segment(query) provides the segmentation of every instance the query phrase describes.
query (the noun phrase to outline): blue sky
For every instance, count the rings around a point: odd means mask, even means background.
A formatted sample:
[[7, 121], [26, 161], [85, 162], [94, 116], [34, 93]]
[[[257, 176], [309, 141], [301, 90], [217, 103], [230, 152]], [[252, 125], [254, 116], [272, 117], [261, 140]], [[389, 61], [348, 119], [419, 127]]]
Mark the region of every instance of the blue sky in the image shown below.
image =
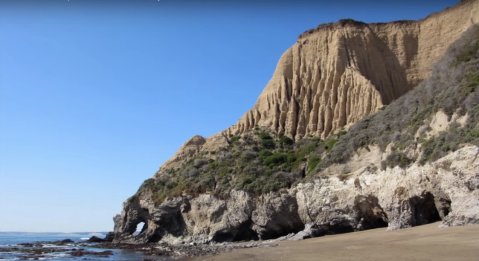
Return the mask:
[[140, 184], [154, 174], [162, 163], [172, 156], [187, 139], [197, 134], [207, 137], [234, 124], [254, 103], [271, 76], [282, 53], [296, 42], [298, 35], [320, 24], [347, 18], [368, 22], [382, 22], [405, 19], [421, 19], [459, 1], [251, 1], [167, 0], [97, 1], [71, 0], [45, 1], [1, 0], [0, 5], [0, 231], [64, 232], [85, 231], [109, 231], [113, 229], [112, 217], [121, 211], [123, 201], [135, 193]]

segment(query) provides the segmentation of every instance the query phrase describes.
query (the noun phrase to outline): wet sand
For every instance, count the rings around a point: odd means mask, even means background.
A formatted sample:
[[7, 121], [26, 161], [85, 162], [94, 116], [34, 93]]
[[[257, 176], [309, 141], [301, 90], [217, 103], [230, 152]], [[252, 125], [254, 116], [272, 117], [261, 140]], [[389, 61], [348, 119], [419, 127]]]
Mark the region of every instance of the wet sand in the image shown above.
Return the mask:
[[280, 242], [278, 247], [268, 247], [243, 249], [217, 255], [184, 259], [190, 261], [245, 260], [269, 260], [273, 261], [288, 260], [301, 260], [305, 261], [316, 260], [355, 260], [359, 261], [386, 260], [432, 260], [436, 261], [443, 260], [479, 260], [479, 225], [473, 225], [460, 227], [438, 228], [439, 222], [432, 224], [389, 232], [384, 228], [352, 233], [322, 237], [293, 242]]

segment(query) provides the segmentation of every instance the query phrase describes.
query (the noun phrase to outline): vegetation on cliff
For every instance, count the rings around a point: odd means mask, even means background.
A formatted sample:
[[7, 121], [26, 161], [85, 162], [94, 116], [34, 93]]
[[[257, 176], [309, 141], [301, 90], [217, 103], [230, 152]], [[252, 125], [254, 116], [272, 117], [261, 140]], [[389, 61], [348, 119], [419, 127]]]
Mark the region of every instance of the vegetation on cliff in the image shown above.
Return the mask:
[[[228, 145], [216, 151], [201, 151], [179, 168], [161, 169], [153, 179], [145, 180], [135, 196], [141, 193], [151, 193], [153, 201], [158, 204], [169, 198], [183, 194], [196, 195], [207, 192], [223, 197], [232, 189], [239, 189], [257, 194], [289, 188], [301, 181], [317, 175], [321, 175], [321, 171], [333, 164], [346, 163], [358, 149], [377, 145], [383, 152], [389, 147], [391, 151], [382, 164], [382, 168], [398, 166], [405, 167], [418, 160], [422, 164], [439, 158], [448, 153], [456, 150], [466, 143], [479, 145], [479, 51], [479, 28], [474, 26], [449, 48], [444, 56], [434, 68], [431, 77], [409, 92], [386, 107], [354, 124], [347, 132], [343, 130], [324, 140], [314, 136], [308, 136], [295, 142], [291, 138], [281, 134], [277, 135], [257, 126], [252, 130], [239, 136], [224, 135]], [[427, 135], [429, 128], [429, 122], [439, 110], [448, 115], [449, 127], [435, 135]], [[462, 124], [450, 119], [464, 116], [466, 120]], [[407, 151], [419, 149], [422, 153], [413, 155]]]
[[139, 192], [147, 189], [153, 193], [153, 199], [156, 203], [160, 203], [166, 198], [180, 195], [184, 193], [196, 196], [200, 193], [211, 192], [221, 197], [232, 189], [238, 189], [259, 194], [271, 191], [277, 191], [283, 188], [289, 188], [296, 182], [302, 179], [314, 170], [321, 160], [321, 154], [325, 153], [331, 149], [339, 136], [346, 132], [342, 132], [324, 141], [316, 137], [311, 136], [296, 142], [287, 136], [270, 134], [256, 126], [255, 130], [240, 136], [225, 136], [229, 145], [218, 151], [201, 152], [193, 158], [185, 163], [182, 168], [161, 170], [161, 174], [155, 179], [147, 179], [140, 188]]
[[[442, 59], [435, 66], [430, 77], [424, 81], [418, 86], [382, 110], [359, 121], [351, 127], [348, 133], [340, 140], [323, 161], [320, 168], [324, 168], [335, 163], [343, 163], [349, 160], [357, 149], [377, 145], [384, 151], [388, 145], [392, 144], [393, 156], [386, 158], [385, 166], [407, 165], [417, 160], [423, 163], [440, 158], [449, 152], [457, 150], [464, 143], [479, 145], [479, 93], [477, 89], [479, 85], [479, 26], [474, 26], [449, 48]], [[467, 115], [467, 119], [463, 125], [453, 121], [446, 131], [442, 131], [436, 136], [429, 137], [426, 134], [429, 129], [427, 125], [433, 116], [438, 110], [444, 112], [450, 121], [455, 113], [456, 118]], [[414, 149], [421, 145], [423, 153], [417, 158], [408, 158], [404, 152], [410, 149]]]

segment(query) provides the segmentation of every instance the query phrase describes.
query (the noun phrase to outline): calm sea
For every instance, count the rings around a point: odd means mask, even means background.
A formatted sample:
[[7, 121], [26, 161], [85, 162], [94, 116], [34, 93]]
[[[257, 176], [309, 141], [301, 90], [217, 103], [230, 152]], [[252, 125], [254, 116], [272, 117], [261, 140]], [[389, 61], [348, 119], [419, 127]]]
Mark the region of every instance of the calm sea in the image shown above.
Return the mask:
[[[92, 236], [92, 234], [67, 234], [61, 233], [57, 234], [51, 233], [10, 233], [0, 232], [0, 248], [15, 247], [20, 243], [31, 243], [41, 241], [56, 241], [66, 239], [70, 239], [76, 242], [84, 241]], [[145, 259], [166, 261], [171, 259], [162, 259], [159, 257], [145, 256], [142, 252], [138, 252], [125, 250], [111, 249], [114, 254], [108, 257], [99, 257], [91, 255], [87, 255], [80, 257], [73, 257], [65, 252], [60, 252], [45, 254], [45, 258], [39, 259], [42, 260], [67, 261], [82, 260], [92, 260], [115, 261], [125, 261], [130, 260], [134, 261], [138, 260], [142, 261]], [[29, 256], [20, 252], [2, 252], [0, 254], [0, 260], [26, 260], [21, 258], [21, 256]], [[88, 247], [70, 246], [50, 246], [57, 248], [65, 248], [65, 250], [73, 248], [81, 248], [90, 251], [103, 251], [108, 249], [100, 249]], [[102, 239], [105, 235], [100, 235], [94, 234]]]

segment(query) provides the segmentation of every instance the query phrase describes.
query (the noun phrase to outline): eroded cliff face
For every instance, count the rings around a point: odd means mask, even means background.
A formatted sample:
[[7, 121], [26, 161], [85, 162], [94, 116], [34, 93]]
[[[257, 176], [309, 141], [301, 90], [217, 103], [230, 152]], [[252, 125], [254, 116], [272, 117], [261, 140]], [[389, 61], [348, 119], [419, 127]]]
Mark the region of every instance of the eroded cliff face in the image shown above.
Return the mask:
[[[314, 181], [300, 184], [296, 187], [278, 192], [272, 192], [256, 197], [250, 193], [233, 190], [226, 197], [221, 198], [211, 194], [202, 194], [194, 198], [190, 196], [180, 196], [156, 206], [149, 195], [140, 195], [125, 203], [122, 214], [115, 217], [115, 242], [134, 243], [154, 242], [160, 239], [166, 242], [173, 243], [252, 240], [273, 238], [302, 230], [306, 224], [314, 224], [318, 234], [329, 234], [358, 231], [371, 228], [386, 227], [391, 230], [410, 227], [442, 220], [442, 226], [474, 224], [479, 224], [479, 162], [476, 158], [478, 149], [476, 146], [468, 146], [434, 162], [422, 166], [415, 164], [405, 169], [398, 167], [381, 170], [366, 167], [346, 177], [325, 177]], [[140, 222], [146, 222], [144, 229], [139, 235], [132, 235]]]
[[[479, 147], [468, 144], [444, 157], [422, 164], [419, 160], [425, 149], [421, 144], [407, 147], [403, 153], [416, 161], [405, 167], [378, 169], [384, 159], [391, 155], [395, 140], [391, 140], [385, 151], [372, 144], [354, 151], [355, 155], [340, 164], [328, 165], [307, 182], [259, 195], [234, 189], [223, 195], [213, 189], [208, 193], [188, 195], [182, 189], [174, 196], [157, 200], [146, 182], [134, 197], [124, 202], [122, 214], [115, 217], [115, 242], [140, 243], [163, 241], [174, 243], [271, 239], [308, 228], [314, 228], [316, 235], [357, 231], [384, 226], [391, 230], [414, 226], [442, 220], [442, 226], [479, 224]], [[163, 180], [162, 186], [179, 177], [178, 172], [187, 161], [209, 162], [218, 156], [209, 153], [207, 158], [196, 157], [223, 147], [224, 154], [231, 154], [233, 146], [229, 146], [228, 134], [239, 135], [251, 129], [257, 124], [274, 132], [286, 134], [300, 142], [304, 134], [325, 137], [371, 113], [405, 93], [422, 80], [429, 76], [432, 65], [444, 52], [445, 48], [467, 28], [479, 21], [479, 1], [463, 1], [458, 5], [419, 21], [407, 21], [382, 24], [365, 24], [348, 20], [321, 26], [300, 36], [298, 42], [282, 56], [274, 75], [255, 105], [238, 123], [227, 130], [207, 138], [196, 136], [187, 141], [175, 155], [161, 167], [152, 180]], [[464, 127], [472, 114], [454, 114], [450, 117], [440, 110], [426, 118], [414, 137], [426, 139], [436, 136], [451, 126]], [[139, 235], [134, 235], [137, 225], [142, 222], [146, 224]], [[475, 115], [474, 105], [469, 104], [467, 109]], [[400, 102], [386, 107], [385, 112]], [[399, 127], [396, 132], [405, 131]], [[302, 175], [306, 167], [302, 165]]]
[[324, 138], [355, 122], [401, 96], [429, 76], [432, 66], [443, 54], [448, 46], [454, 41], [468, 28], [479, 21], [479, 3], [475, 1], [464, 1], [455, 6], [418, 21], [401, 21], [386, 23], [367, 24], [350, 20], [343, 20], [334, 24], [322, 25], [301, 35], [296, 43], [282, 55], [272, 78], [263, 91], [254, 107], [243, 116], [234, 126], [230, 127], [227, 131], [236, 135], [241, 134], [251, 129], [256, 125], [265, 126], [278, 133], [282, 133], [297, 140], [309, 134]]
[[[376, 111], [404, 94], [429, 76], [434, 63], [442, 56], [449, 45], [459, 38], [461, 34], [473, 25], [479, 23], [479, 0], [461, 1], [456, 5], [417, 21], [401, 21], [367, 24], [351, 20], [342, 20], [337, 23], [321, 25], [300, 35], [296, 43], [283, 54], [272, 77], [255, 104], [236, 124], [225, 130], [209, 137], [195, 147], [197, 151], [213, 151], [228, 144], [221, 133], [240, 135], [252, 130], [256, 125], [267, 128], [276, 133], [280, 133], [297, 140], [309, 135], [325, 138], [343, 128], [347, 128], [360, 119]], [[190, 147], [183, 151], [183, 147], [160, 168], [164, 169], [177, 168], [193, 155]], [[198, 135], [191, 139], [198, 139]]]

